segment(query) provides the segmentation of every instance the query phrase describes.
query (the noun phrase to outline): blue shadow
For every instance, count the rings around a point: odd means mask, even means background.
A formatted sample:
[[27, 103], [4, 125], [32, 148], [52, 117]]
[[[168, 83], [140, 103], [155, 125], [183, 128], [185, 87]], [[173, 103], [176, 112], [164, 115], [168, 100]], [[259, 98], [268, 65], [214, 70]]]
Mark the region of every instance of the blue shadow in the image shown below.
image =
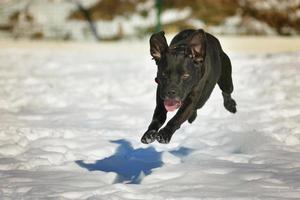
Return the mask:
[[[122, 183], [139, 184], [144, 176], [151, 174], [152, 170], [156, 168], [161, 167], [163, 164], [161, 157], [163, 152], [157, 152], [153, 147], [133, 149], [132, 145], [128, 141], [124, 140], [117, 140], [115, 141], [110, 141], [119, 145], [115, 154], [109, 157], [99, 160], [94, 163], [90, 164], [80, 160], [74, 162], [80, 166], [80, 167], [85, 168], [90, 171], [95, 171], [114, 172], [118, 174], [115, 183]], [[181, 158], [187, 156], [193, 149], [182, 147], [177, 150], [170, 151], [170, 153]]]

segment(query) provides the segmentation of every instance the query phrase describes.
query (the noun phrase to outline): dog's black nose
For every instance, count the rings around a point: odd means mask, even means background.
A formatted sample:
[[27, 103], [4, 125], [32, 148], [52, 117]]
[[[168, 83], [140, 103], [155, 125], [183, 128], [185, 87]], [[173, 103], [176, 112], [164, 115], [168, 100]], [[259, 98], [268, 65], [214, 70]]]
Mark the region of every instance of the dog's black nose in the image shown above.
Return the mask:
[[167, 94], [169, 97], [175, 97], [176, 95], [176, 91], [173, 89], [172, 89], [168, 91]]

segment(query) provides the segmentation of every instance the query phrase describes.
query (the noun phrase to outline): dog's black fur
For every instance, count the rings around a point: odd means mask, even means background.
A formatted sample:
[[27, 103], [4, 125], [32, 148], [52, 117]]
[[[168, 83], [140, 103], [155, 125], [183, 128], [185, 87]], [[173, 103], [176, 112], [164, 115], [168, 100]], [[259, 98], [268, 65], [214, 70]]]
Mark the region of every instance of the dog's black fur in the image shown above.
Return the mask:
[[[232, 99], [231, 94], [233, 91], [233, 86], [231, 74], [231, 61], [222, 49], [219, 40], [210, 34], [205, 32], [201, 29], [197, 30], [188, 29], [177, 34], [172, 40], [169, 47], [163, 32], [159, 32], [152, 35], [150, 39], [150, 52], [158, 67], [157, 77], [156, 79], [158, 83], [156, 99], [156, 106], [152, 120], [146, 132], [141, 139], [142, 142], [148, 144], [156, 140], [160, 143], [169, 143], [172, 136], [176, 130], [180, 128], [181, 124], [188, 120], [189, 124], [193, 122], [197, 116], [197, 110], [203, 106], [209, 97], [217, 83], [222, 91], [225, 108], [232, 113], [236, 113], [236, 102]], [[164, 128], [160, 129], [166, 119], [167, 111], [164, 102], [170, 99], [174, 102], [178, 102], [181, 106], [175, 115], [167, 124]]]

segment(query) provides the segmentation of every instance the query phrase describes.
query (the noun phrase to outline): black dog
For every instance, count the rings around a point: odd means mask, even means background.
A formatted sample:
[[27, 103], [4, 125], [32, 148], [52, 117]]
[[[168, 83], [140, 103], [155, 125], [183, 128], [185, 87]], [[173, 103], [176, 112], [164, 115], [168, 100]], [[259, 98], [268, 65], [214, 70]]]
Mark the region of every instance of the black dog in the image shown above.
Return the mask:
[[[156, 98], [156, 106], [151, 123], [140, 141], [147, 144], [156, 140], [161, 143], [169, 143], [172, 136], [176, 130], [180, 128], [181, 124], [187, 120], [191, 124], [197, 116], [197, 110], [203, 106], [209, 97], [217, 82], [222, 92], [225, 108], [232, 113], [236, 113], [236, 102], [232, 99], [231, 94], [233, 91], [233, 86], [231, 74], [231, 61], [222, 49], [219, 41], [212, 35], [201, 30], [193, 30], [189, 29], [181, 32], [176, 35], [171, 42], [169, 47], [163, 32], [159, 32], [152, 35], [150, 39], [150, 52], [158, 67], [156, 82], [158, 83]], [[175, 116], [170, 120], [164, 128], [160, 129], [166, 119], [167, 112], [176, 110], [178, 107], [179, 109]]]

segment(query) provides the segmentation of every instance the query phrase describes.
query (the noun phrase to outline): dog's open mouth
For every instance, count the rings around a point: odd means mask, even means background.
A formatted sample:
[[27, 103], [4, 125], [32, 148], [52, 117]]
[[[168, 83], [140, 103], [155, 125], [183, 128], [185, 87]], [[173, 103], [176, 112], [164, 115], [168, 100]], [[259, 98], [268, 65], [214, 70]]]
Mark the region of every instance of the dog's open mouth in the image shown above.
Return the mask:
[[182, 103], [181, 102], [180, 100], [176, 99], [165, 99], [164, 102], [165, 109], [169, 112], [170, 112], [174, 111], [180, 107]]

